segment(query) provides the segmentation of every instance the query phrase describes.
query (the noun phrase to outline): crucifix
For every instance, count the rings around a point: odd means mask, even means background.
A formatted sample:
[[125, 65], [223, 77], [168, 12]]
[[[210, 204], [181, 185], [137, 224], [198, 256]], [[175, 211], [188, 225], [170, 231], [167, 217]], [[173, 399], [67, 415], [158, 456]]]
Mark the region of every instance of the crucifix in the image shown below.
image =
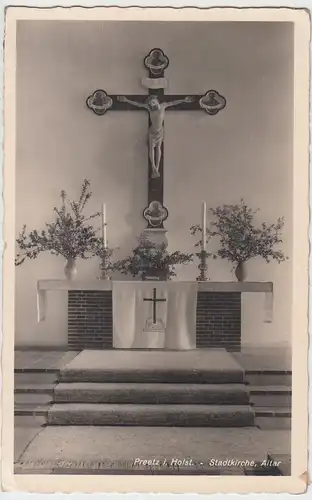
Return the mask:
[[156, 324], [156, 306], [157, 302], [166, 302], [166, 299], [164, 298], [157, 298], [156, 293], [156, 288], [154, 288], [153, 291], [153, 297], [151, 298], [145, 298], [142, 300], [149, 302], [153, 302], [153, 324]]
[[142, 80], [142, 84], [148, 91], [148, 95], [112, 95], [101, 89], [97, 90], [87, 98], [87, 105], [96, 115], [104, 115], [108, 110], [115, 111], [125, 111], [142, 110], [148, 113], [149, 120], [148, 139], [148, 196], [147, 205], [143, 212], [143, 216], [148, 223], [147, 228], [163, 229], [163, 222], [168, 216], [168, 211], [163, 203], [164, 149], [164, 128], [165, 114], [170, 111], [196, 111], [201, 110], [212, 116], [216, 114], [226, 106], [226, 99], [215, 90], [211, 90], [199, 95], [187, 95], [165, 94], [164, 90], [167, 86], [167, 80], [165, 76], [165, 70], [169, 64], [169, 59], [160, 48], [153, 48], [144, 59], [144, 65], [150, 75]]

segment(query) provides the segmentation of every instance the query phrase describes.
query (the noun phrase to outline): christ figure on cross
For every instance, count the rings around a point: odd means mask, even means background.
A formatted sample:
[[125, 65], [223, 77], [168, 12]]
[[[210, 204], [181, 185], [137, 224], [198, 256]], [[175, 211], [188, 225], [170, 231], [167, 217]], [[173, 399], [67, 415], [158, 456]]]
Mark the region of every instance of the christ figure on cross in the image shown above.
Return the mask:
[[165, 110], [169, 107], [175, 106], [184, 103], [189, 103], [194, 101], [194, 97], [190, 96], [180, 99], [167, 102], [160, 102], [157, 95], [150, 95], [146, 100], [144, 104], [136, 101], [131, 100], [124, 96], [118, 96], [117, 99], [121, 102], [126, 102], [134, 106], [146, 109], [149, 113], [150, 120], [150, 124], [148, 136], [148, 142], [149, 154], [152, 170], [152, 178], [160, 177], [159, 169], [160, 165], [162, 150], [162, 146], [164, 138], [164, 126]]

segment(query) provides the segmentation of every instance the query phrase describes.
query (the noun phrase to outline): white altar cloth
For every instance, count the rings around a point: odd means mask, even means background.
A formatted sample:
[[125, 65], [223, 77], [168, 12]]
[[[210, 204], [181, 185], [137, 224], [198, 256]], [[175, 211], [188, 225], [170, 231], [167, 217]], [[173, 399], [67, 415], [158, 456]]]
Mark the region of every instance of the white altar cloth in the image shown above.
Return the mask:
[[[196, 349], [196, 311], [198, 282], [122, 282], [114, 281], [112, 285], [113, 293], [113, 347], [118, 348], [127, 348], [142, 349], [154, 348], [177, 349]], [[154, 315], [154, 305], [153, 301], [154, 293], [156, 298], [155, 307], [155, 318]]]

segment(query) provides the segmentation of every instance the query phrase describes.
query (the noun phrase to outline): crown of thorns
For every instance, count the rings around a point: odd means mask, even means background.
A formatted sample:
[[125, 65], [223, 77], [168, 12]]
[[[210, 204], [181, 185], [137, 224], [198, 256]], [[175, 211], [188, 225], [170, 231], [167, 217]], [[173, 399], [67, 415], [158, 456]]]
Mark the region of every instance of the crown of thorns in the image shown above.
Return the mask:
[[146, 103], [149, 104], [154, 101], [160, 102], [159, 101], [159, 100], [157, 96], [155, 95], [151, 95], [146, 99]]

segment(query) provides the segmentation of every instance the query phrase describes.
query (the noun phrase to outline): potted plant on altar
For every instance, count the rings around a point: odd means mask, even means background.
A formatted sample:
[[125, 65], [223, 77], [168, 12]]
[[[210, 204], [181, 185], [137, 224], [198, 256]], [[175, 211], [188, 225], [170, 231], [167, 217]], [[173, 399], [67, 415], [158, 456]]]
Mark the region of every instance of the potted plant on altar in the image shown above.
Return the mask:
[[[211, 254], [215, 258], [220, 258], [225, 259], [233, 263], [237, 280], [243, 282], [246, 278], [246, 262], [251, 259], [258, 256], [262, 258], [268, 263], [272, 260], [276, 260], [279, 264], [287, 259], [282, 250], [276, 249], [276, 246], [282, 242], [281, 233], [284, 226], [284, 218], [278, 218], [276, 222], [271, 224], [264, 222], [256, 224], [255, 215], [260, 209], [253, 210], [246, 205], [242, 198], [239, 204], [231, 205], [225, 205], [209, 209], [214, 218], [207, 229], [208, 238], [215, 237], [219, 238], [221, 248]], [[192, 235], [203, 230], [199, 225], [191, 226]], [[198, 241], [195, 245], [201, 245]]]
[[172, 276], [176, 276], [175, 267], [178, 264], [187, 264], [193, 261], [193, 254], [187, 254], [177, 251], [169, 254], [166, 250], [166, 245], [164, 244], [158, 246], [143, 236], [138, 237], [138, 243], [134, 249], [133, 247], [133, 254], [125, 259], [116, 262], [112, 264], [112, 270], [120, 272], [125, 275], [130, 275], [134, 277], [140, 276], [144, 280], [148, 278], [158, 280], [169, 280]]
[[46, 223], [44, 229], [40, 230], [35, 229], [27, 232], [25, 224], [16, 241], [20, 251], [17, 254], [15, 261], [16, 266], [20, 265], [27, 259], [35, 259], [43, 252], [48, 252], [55, 256], [62, 255], [66, 260], [66, 265], [64, 271], [67, 279], [72, 279], [77, 275], [76, 262], [77, 258], [86, 259], [94, 256], [94, 247], [98, 244], [97, 231], [90, 223], [90, 221], [100, 216], [100, 212], [85, 216], [84, 210], [92, 195], [90, 188], [90, 181], [85, 179], [82, 185], [80, 195], [78, 201], [72, 201], [68, 199], [67, 193], [63, 190], [60, 195], [61, 199], [61, 206], [53, 208], [54, 219], [51, 223]]

